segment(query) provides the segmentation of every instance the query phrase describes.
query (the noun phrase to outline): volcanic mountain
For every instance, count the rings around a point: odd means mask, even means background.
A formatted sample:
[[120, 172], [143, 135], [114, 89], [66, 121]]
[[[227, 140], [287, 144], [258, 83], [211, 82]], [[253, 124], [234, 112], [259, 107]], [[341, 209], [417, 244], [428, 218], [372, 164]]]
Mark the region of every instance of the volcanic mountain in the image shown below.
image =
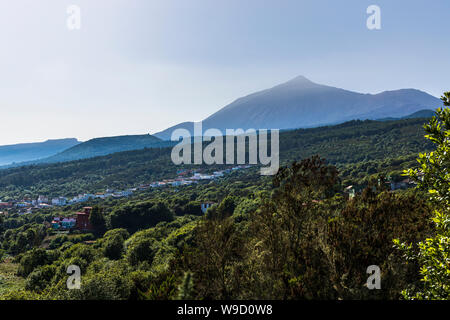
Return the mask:
[[[425, 109], [433, 110], [443, 103], [437, 98], [420, 90], [412, 89], [405, 89], [390, 91], [386, 91], [376, 94], [366, 94], [315, 83], [302, 76], [299, 76], [287, 82], [266, 90], [260, 91], [238, 99], [213, 114], [202, 121], [203, 129], [216, 128], [225, 133], [225, 129], [249, 128], [260, 129], [284, 129], [307, 128], [340, 123], [355, 119], [361, 119], [400, 118]], [[193, 134], [193, 122], [184, 122], [155, 134], [155, 136], [164, 140], [170, 140], [172, 131], [177, 128], [186, 128]]]

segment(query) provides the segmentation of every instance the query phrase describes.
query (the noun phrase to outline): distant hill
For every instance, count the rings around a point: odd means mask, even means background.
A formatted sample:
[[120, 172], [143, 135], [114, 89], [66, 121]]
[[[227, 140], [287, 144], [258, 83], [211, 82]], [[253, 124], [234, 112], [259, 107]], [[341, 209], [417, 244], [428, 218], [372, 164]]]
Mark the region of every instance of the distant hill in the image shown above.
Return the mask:
[[31, 143], [27, 143], [11, 145], [0, 146], [0, 165], [6, 165], [14, 163], [36, 160], [48, 157], [56, 154], [74, 146], [80, 143], [77, 139], [73, 138], [66, 139], [48, 140], [44, 142]]
[[129, 135], [109, 137], [95, 138], [79, 144], [62, 152], [42, 160], [41, 163], [47, 163], [69, 161], [89, 158], [106, 155], [118, 152], [143, 149], [146, 148], [157, 148], [166, 147], [172, 145], [171, 143], [160, 139], [149, 134], [144, 135]]
[[433, 110], [421, 110], [400, 118], [387, 117], [389, 118], [376, 119], [379, 121], [391, 121], [403, 119], [407, 119], [426, 118], [430, 118], [434, 116], [435, 115], [435, 111]]
[[434, 116], [435, 115], [435, 111], [433, 110], [421, 110], [402, 118], [403, 119], [423, 118], [430, 118]]
[[[395, 118], [400, 118], [424, 109], [435, 109], [443, 103], [439, 99], [419, 90], [411, 89], [405, 89], [382, 92], [378, 94], [364, 94], [315, 83], [302, 76], [299, 76], [287, 82], [265, 90], [240, 98], [203, 120], [203, 130], [210, 128], [217, 128], [221, 130], [239, 128], [246, 129], [250, 128], [261, 129], [283, 129], [306, 128], [336, 124], [355, 119], [377, 119], [390, 117]], [[186, 128], [192, 132], [193, 122], [184, 122], [154, 135], [164, 140], [170, 140], [172, 131], [176, 128]]]
[[160, 148], [172, 146], [175, 143], [168, 141], [164, 141], [158, 138], [148, 134], [144, 135], [129, 135], [109, 137], [96, 138], [77, 144], [58, 153], [38, 160], [34, 160], [5, 165], [0, 168], [4, 169], [7, 168], [38, 164], [62, 162], [84, 159], [102, 156], [124, 151], [137, 150], [148, 148]]
[[[430, 150], [433, 146], [424, 136], [423, 125], [426, 119], [408, 119], [395, 121], [352, 121], [332, 126], [284, 131], [280, 135], [280, 163], [285, 166], [295, 160], [303, 159], [317, 154], [323, 157], [330, 163], [337, 165], [343, 177], [352, 175], [359, 170], [367, 171], [361, 178], [376, 172], [398, 166], [402, 169], [401, 165], [407, 160], [416, 166], [417, 153]], [[176, 177], [179, 168], [214, 170], [227, 166], [192, 165], [176, 166], [171, 160], [171, 148], [149, 148], [140, 150], [121, 152], [99, 157], [59, 163], [34, 165], [0, 170], [0, 199], [17, 198], [28, 195], [46, 194], [50, 196], [73, 195], [82, 192], [99, 192], [109, 188], [121, 190], [141, 184]], [[258, 172], [253, 171], [253, 179], [262, 179]]]

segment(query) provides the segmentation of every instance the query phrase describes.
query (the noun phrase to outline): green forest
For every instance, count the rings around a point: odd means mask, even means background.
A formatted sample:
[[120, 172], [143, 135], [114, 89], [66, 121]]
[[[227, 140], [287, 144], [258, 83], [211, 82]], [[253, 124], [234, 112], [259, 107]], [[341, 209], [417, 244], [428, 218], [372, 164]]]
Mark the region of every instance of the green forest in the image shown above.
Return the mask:
[[[107, 300], [240, 299], [326, 299], [337, 300], [370, 299], [450, 299], [450, 215], [448, 211], [450, 198], [450, 140], [450, 91], [442, 97], [444, 105], [432, 119], [410, 119], [391, 121], [353, 121], [334, 126], [287, 131], [280, 133], [280, 171], [273, 177], [260, 176], [257, 167], [232, 173], [220, 179], [181, 187], [166, 187], [142, 191], [129, 198], [95, 200], [79, 205], [45, 209], [36, 213], [21, 215], [13, 211], [0, 217], [0, 299], [13, 300], [103, 299]], [[170, 161], [170, 147], [116, 153], [112, 155], [62, 163], [36, 165], [0, 170], [0, 199], [6, 201], [15, 197], [74, 195], [83, 192], [97, 192], [109, 188], [124, 188], [175, 176], [180, 167]], [[91, 206], [90, 222], [93, 232], [72, 231], [64, 234], [48, 226], [54, 216], [69, 216], [84, 206]], [[67, 290], [68, 268], [73, 264], [81, 269], [81, 285], [79, 289]], [[369, 289], [367, 267], [379, 266], [382, 289]], [[392, 191], [389, 183], [406, 179], [414, 181], [416, 187]], [[204, 214], [200, 208], [203, 202], [215, 203]], [[208, 172], [223, 166], [196, 166]], [[354, 196], [349, 195], [346, 188], [351, 185], [358, 189]]]
[[[431, 150], [433, 144], [424, 138], [423, 125], [427, 119], [409, 119], [394, 121], [363, 121], [357, 120], [334, 126], [280, 132], [280, 164], [286, 165], [315, 155], [319, 155], [338, 168], [345, 183], [354, 184], [365, 184], [371, 175], [381, 173], [391, 174], [393, 178], [401, 179], [401, 171], [416, 163], [417, 153]], [[34, 197], [43, 194], [53, 197], [65, 195], [72, 196], [86, 192], [95, 193], [110, 188], [122, 189], [164, 178], [173, 178], [183, 165], [174, 165], [170, 158], [171, 148], [148, 148], [148, 149], [116, 153], [111, 155], [61, 163], [34, 165], [0, 170], [0, 199], [7, 201], [15, 198]], [[212, 172], [225, 166], [218, 165], [185, 165], [186, 169], [198, 169]], [[247, 177], [258, 183], [264, 183], [264, 179], [255, 174], [256, 170]]]

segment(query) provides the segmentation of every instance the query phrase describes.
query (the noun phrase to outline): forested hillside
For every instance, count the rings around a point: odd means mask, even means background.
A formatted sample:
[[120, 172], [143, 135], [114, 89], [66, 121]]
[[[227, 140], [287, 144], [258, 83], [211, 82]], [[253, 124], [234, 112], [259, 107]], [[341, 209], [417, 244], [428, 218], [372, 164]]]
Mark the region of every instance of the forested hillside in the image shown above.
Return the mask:
[[45, 158], [54, 155], [72, 147], [80, 143], [77, 139], [72, 138], [70, 139], [66, 139], [48, 140], [44, 142], [32, 143], [27, 143], [11, 145], [0, 146], [0, 166], [10, 165], [10, 164], [29, 161]]
[[[427, 119], [410, 119], [384, 122], [376, 121], [351, 121], [340, 125], [310, 129], [303, 129], [281, 132], [280, 137], [280, 163], [285, 164], [317, 154], [341, 169], [343, 178], [355, 182], [363, 179], [367, 176], [376, 172], [402, 170], [413, 164], [416, 153], [428, 150], [432, 145], [423, 138], [423, 125]], [[40, 194], [46, 194], [50, 196], [73, 195], [84, 192], [95, 192], [111, 188], [124, 188], [164, 178], [173, 178], [181, 167], [173, 164], [170, 158], [171, 148], [156, 148], [116, 153], [112, 155], [55, 164], [36, 165], [0, 170], [0, 199], [4, 200], [14, 196], [36, 196]], [[187, 165], [186, 168], [202, 168], [210, 171], [222, 166], [199, 166]]]
[[[439, 167], [427, 169], [428, 160], [421, 158], [426, 173], [423, 180], [417, 180], [421, 189], [391, 191], [385, 180], [386, 173], [399, 171], [413, 161], [414, 153], [432, 148], [423, 137], [423, 119], [386, 122], [354, 121], [337, 126], [285, 132], [281, 135], [281, 157], [284, 165], [274, 177], [261, 177], [256, 167], [234, 172], [216, 181], [206, 181], [188, 186], [151, 188], [135, 194], [131, 198], [96, 200], [59, 208], [47, 208], [37, 213], [20, 215], [14, 209], [6, 216], [0, 216], [0, 280], [0, 299], [295, 299], [398, 299], [416, 294], [428, 294], [428, 286], [423, 281], [423, 272], [441, 272], [432, 266], [426, 269], [420, 267], [432, 261], [415, 258], [415, 253], [424, 239], [441, 235], [434, 229], [431, 218], [437, 204], [427, 200], [426, 193], [436, 174], [440, 174]], [[73, 183], [78, 183], [77, 188], [92, 188], [113, 183], [128, 184], [147, 179], [174, 174], [179, 167], [170, 164], [168, 148], [119, 153], [104, 157], [52, 165], [25, 167], [1, 171], [0, 181], [5, 186], [17, 185], [16, 192], [31, 193], [49, 188], [74, 190]], [[93, 227], [92, 232], [60, 232], [48, 227], [54, 216], [70, 216], [84, 205], [93, 206], [89, 219]], [[374, 263], [380, 268], [383, 290], [369, 290], [366, 284], [367, 277], [366, 268]], [[81, 269], [82, 284], [79, 290], [67, 290], [67, 268], [71, 264]], [[344, 180], [363, 182], [363, 189], [351, 197], [344, 189]], [[426, 132], [435, 132], [432, 138], [439, 142], [439, 124], [433, 119]], [[204, 214], [201, 209], [201, 203], [214, 203]], [[446, 297], [448, 292], [440, 290], [434, 295], [438, 298]], [[413, 170], [410, 174], [413, 179], [417, 172]], [[428, 251], [419, 256], [428, 258]], [[445, 122], [450, 119], [448, 111]]]

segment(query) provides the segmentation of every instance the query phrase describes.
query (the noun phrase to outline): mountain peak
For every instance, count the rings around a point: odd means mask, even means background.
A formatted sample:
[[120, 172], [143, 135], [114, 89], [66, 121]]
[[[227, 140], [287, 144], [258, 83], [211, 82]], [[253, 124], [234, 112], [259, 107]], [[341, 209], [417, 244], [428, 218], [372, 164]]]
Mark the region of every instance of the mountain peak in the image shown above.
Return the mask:
[[[398, 90], [382, 94], [364, 94], [313, 82], [301, 75], [281, 84], [240, 98], [203, 120], [203, 128], [235, 129], [264, 128], [288, 129], [313, 127], [334, 124], [356, 119], [377, 119], [389, 117], [400, 118], [424, 109], [433, 109], [440, 104], [440, 100], [424, 92], [405, 90]], [[169, 140], [173, 127], [155, 135], [160, 138]], [[183, 124], [176, 127], [192, 130], [192, 124]]]
[[290, 80], [289, 82], [313, 82], [309, 80], [309, 79], [302, 75], [300, 75]]
[[309, 88], [317, 86], [321, 86], [320, 85], [313, 82], [304, 76], [300, 75], [276, 87], [293, 87], [298, 89], [305, 88]]

